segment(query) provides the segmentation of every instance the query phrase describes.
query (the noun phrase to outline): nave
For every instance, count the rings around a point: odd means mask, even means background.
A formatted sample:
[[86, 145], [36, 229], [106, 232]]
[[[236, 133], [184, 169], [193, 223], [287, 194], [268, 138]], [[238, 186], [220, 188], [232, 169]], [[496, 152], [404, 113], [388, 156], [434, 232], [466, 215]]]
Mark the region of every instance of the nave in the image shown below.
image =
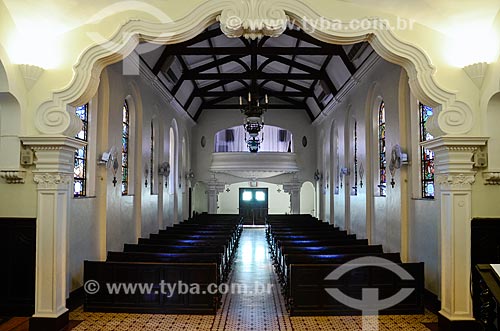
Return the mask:
[[[201, 315], [124, 314], [112, 313], [90, 313], [84, 312], [82, 306], [70, 314], [70, 320], [82, 322], [72, 330], [77, 331], [94, 330], [227, 330], [361, 330], [361, 316], [310, 316], [290, 317], [287, 313], [283, 297], [280, 292], [280, 286], [272, 265], [265, 236], [265, 229], [246, 227], [242, 233], [231, 272], [228, 281], [230, 286], [237, 283], [246, 285], [247, 293], [229, 293], [223, 296], [221, 307], [215, 316]], [[433, 330], [432, 325], [437, 322], [437, 316], [426, 310], [425, 315], [387, 315], [379, 317], [379, 330]], [[269, 292], [261, 291], [263, 284], [265, 288], [271, 288]], [[256, 289], [255, 284], [261, 285]]]

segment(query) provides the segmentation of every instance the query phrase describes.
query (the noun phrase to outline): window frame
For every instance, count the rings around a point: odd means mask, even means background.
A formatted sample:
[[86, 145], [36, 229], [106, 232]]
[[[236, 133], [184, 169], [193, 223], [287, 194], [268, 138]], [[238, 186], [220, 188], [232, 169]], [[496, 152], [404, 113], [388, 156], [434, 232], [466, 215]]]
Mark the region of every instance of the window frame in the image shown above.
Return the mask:
[[[420, 145], [419, 152], [420, 183], [420, 193], [422, 199], [435, 199], [435, 178], [434, 174], [435, 166], [434, 159], [435, 161], [435, 154], [431, 151], [421, 146]], [[434, 138], [428, 133], [426, 128], [427, 120], [424, 115], [424, 111], [427, 112], [427, 107], [434, 113], [434, 109], [431, 107], [426, 105], [419, 101], [418, 104], [418, 111], [419, 133], [419, 142], [421, 143]], [[433, 164], [430, 171], [431, 175], [431, 178], [427, 178], [428, 171], [426, 163], [429, 162]], [[426, 187], [430, 183], [434, 189], [432, 195], [427, 193]], [[425, 157], [429, 155], [433, 155], [429, 158]], [[430, 137], [426, 136], [430, 135]]]
[[[383, 197], [387, 197], [387, 140], [386, 142], [387, 134], [387, 127], [386, 116], [385, 101], [381, 100], [378, 107], [377, 112], [377, 138], [378, 154], [377, 152], [378, 160], [378, 196]], [[381, 136], [383, 131], [383, 137]]]
[[[129, 181], [130, 177], [129, 175], [130, 165], [130, 127], [131, 129], [130, 120], [130, 106], [125, 99], [122, 108], [122, 131], [121, 138], [122, 136], [121, 171], [121, 193], [123, 197], [129, 195], [130, 189]], [[123, 160], [126, 160], [126, 164], [124, 164]], [[124, 184], [126, 184], [126, 189], [124, 189]], [[126, 143], [126, 151], [125, 148], [125, 141]], [[125, 133], [125, 127], [127, 128]]]
[[[74, 165], [73, 188], [73, 197], [75, 198], [88, 197], [88, 153], [89, 131], [89, 102], [84, 104], [76, 107], [75, 112], [82, 122], [83, 124], [82, 130], [75, 136], [75, 138], [86, 143], [86, 145], [79, 149], [75, 151], [74, 156]], [[76, 170], [76, 164], [77, 160], [81, 160], [83, 165], [83, 177], [77, 177]], [[77, 194], [75, 190], [76, 182], [81, 182], [83, 188], [81, 194]], [[81, 115], [78, 115], [78, 110], [84, 106], [85, 111], [85, 115], [83, 119]], [[79, 152], [83, 150], [83, 157], [79, 156]], [[83, 138], [79, 137], [83, 131]]]

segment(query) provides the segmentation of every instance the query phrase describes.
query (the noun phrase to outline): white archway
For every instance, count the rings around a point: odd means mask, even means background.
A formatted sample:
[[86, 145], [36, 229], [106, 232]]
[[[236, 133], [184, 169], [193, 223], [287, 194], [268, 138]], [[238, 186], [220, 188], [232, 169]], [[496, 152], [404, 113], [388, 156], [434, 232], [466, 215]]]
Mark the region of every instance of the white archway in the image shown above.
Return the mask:
[[[224, 32], [231, 36], [247, 35], [254, 36], [265, 34], [276, 36], [281, 34], [288, 21], [292, 21], [316, 38], [329, 43], [348, 44], [363, 41], [369, 41], [378, 54], [388, 61], [401, 65], [408, 72], [410, 84], [415, 95], [424, 102], [432, 106], [443, 105], [440, 113], [435, 115], [432, 124], [437, 136], [445, 134], [464, 134], [471, 131], [475, 124], [470, 104], [460, 100], [454, 90], [440, 87], [433, 78], [436, 71], [425, 51], [414, 45], [406, 42], [386, 25], [395, 17], [371, 17], [372, 24], [368, 27], [347, 24], [325, 25], [311, 29], [306, 22], [318, 22], [329, 18], [315, 11], [303, 0], [290, 0], [285, 2], [245, 1], [204, 2], [192, 10], [183, 18], [165, 23], [153, 23], [135, 19], [124, 23], [112, 39], [103, 44], [85, 48], [75, 69], [73, 80], [65, 89], [53, 93], [51, 100], [40, 105], [37, 111], [35, 125], [40, 132], [47, 134], [63, 133], [70, 136], [76, 134], [78, 127], [78, 119], [64, 110], [67, 103], [81, 103], [89, 99], [97, 89], [99, 75], [103, 68], [122, 59], [132, 51], [140, 41], [153, 41], [159, 44], [169, 44], [181, 42], [193, 38], [219, 19]], [[270, 21], [275, 22], [278, 17], [284, 24], [278, 28], [265, 25]], [[250, 25], [261, 27], [251, 31], [242, 27], [250, 22], [263, 22]], [[464, 74], [460, 79], [463, 84], [471, 83]], [[239, 16], [239, 21], [230, 19]], [[338, 4], [347, 7], [351, 4]], [[100, 25], [96, 24], [95, 28], [99, 29]]]

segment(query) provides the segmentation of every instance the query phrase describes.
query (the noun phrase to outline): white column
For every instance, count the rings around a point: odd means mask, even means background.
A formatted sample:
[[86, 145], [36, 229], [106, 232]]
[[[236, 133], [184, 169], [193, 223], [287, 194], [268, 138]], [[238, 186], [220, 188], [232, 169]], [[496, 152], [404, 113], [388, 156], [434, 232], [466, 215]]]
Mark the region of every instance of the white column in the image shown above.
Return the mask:
[[473, 320], [472, 303], [470, 292], [471, 252], [471, 225], [472, 185], [475, 180], [475, 173], [472, 160], [473, 154], [480, 146], [486, 145], [486, 138], [468, 137], [442, 137], [422, 144], [435, 152], [436, 183], [440, 186], [440, 194], [437, 198], [441, 201], [441, 227], [440, 236], [441, 258], [441, 309], [440, 314], [450, 323]]
[[216, 180], [212, 180], [208, 182], [208, 213], [211, 214], [215, 214], [217, 213], [218, 205], [218, 193], [222, 192], [224, 189], [224, 184]]
[[35, 151], [36, 159], [36, 168], [33, 172], [34, 180], [37, 184], [37, 208], [36, 273], [35, 312], [30, 322], [30, 330], [55, 330], [62, 324], [67, 323], [66, 297], [68, 284], [67, 285], [68, 232], [67, 228], [69, 212], [69, 206], [72, 195], [71, 187], [73, 178], [74, 152], [83, 145], [80, 141], [62, 136], [52, 137], [40, 136], [22, 138], [24, 144], [30, 147]]
[[294, 214], [300, 214], [300, 192], [301, 186], [300, 182], [296, 181], [289, 183], [284, 183], [283, 185], [283, 191], [290, 194], [291, 209], [291, 213]]

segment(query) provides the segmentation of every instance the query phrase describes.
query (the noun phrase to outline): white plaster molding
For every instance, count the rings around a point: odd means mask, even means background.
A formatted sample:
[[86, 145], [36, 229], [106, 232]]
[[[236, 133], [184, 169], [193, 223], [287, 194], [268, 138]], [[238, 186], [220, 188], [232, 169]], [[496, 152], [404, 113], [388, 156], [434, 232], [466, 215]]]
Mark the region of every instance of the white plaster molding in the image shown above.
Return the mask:
[[476, 173], [473, 169], [473, 163], [472, 158], [475, 151], [481, 147], [486, 145], [487, 138], [483, 137], [471, 137], [463, 136], [459, 137], [453, 136], [445, 136], [421, 143], [421, 146], [434, 151], [436, 161], [435, 165], [436, 173], [436, 182], [440, 185], [443, 190], [470, 190], [471, 186], [474, 182]]
[[37, 171], [42, 172], [51, 172], [73, 174], [74, 170], [74, 152], [78, 149], [86, 145], [86, 143], [80, 140], [63, 136], [29, 136], [20, 138], [24, 145], [34, 150], [36, 158], [35, 162]]
[[479, 62], [481, 63], [477, 63], [466, 66], [463, 69], [469, 77], [479, 89], [481, 89], [486, 72], [488, 68], [488, 63], [484, 62]]
[[45, 189], [57, 189], [61, 185], [67, 185], [71, 183], [73, 179], [73, 175], [66, 173], [48, 173], [38, 172], [34, 174], [34, 181], [38, 184], [38, 188]]
[[475, 181], [475, 173], [470, 173], [464, 174], [461, 173], [457, 174], [436, 174], [436, 182], [443, 187], [450, 189], [458, 189], [469, 188]]
[[25, 84], [28, 91], [29, 91], [38, 80], [45, 70], [42, 68], [35, 65], [25, 64], [20, 64], [18, 65], [24, 79]]
[[[434, 132], [457, 135], [469, 132], [474, 124], [473, 113], [469, 105], [457, 99], [457, 91], [450, 91], [438, 85], [434, 78], [435, 68], [423, 50], [416, 46], [398, 38], [383, 19], [375, 17], [365, 18], [373, 22], [369, 28], [359, 25], [355, 27], [347, 22], [333, 25], [323, 24], [312, 31], [305, 21], [317, 21], [326, 18], [299, 0], [273, 1], [271, 5], [262, 0], [229, 0], [225, 1], [205, 1], [180, 20], [163, 23], [153, 23], [132, 19], [121, 26], [113, 37], [106, 42], [89, 47], [83, 52], [74, 68], [74, 77], [70, 84], [62, 90], [53, 92], [52, 99], [38, 107], [35, 125], [40, 132], [47, 134], [63, 133], [70, 136], [75, 129], [75, 121], [64, 110], [69, 103], [81, 103], [91, 98], [97, 90], [100, 72], [106, 66], [119, 61], [132, 52], [140, 41], [148, 41], [160, 44], [171, 44], [181, 42], [192, 38], [199, 34], [210, 25], [224, 12], [226, 17], [237, 8], [265, 8], [264, 12], [253, 9], [252, 16], [246, 15], [242, 16], [269, 19], [283, 17], [283, 12], [300, 27], [317, 39], [330, 43], [347, 44], [368, 40], [377, 53], [387, 60], [402, 66], [408, 72], [409, 82], [416, 97], [423, 102], [432, 106], [442, 104], [442, 109], [428, 125], [434, 124]], [[280, 31], [272, 25], [264, 28]]]
[[4, 170], [0, 171], [0, 177], [5, 179], [5, 181], [9, 184], [24, 184], [25, 182], [26, 171], [22, 170]]
[[488, 172], [483, 172], [483, 177], [485, 186], [486, 185], [500, 185], [500, 171], [490, 172], [492, 171]]
[[235, 1], [231, 7], [223, 9], [217, 19], [220, 21], [220, 27], [223, 33], [230, 38], [238, 38], [242, 36], [247, 39], [255, 40], [264, 36], [276, 37], [282, 34], [286, 29], [288, 22], [288, 17], [283, 9], [273, 1], [251, 0], [246, 0], [242, 1]]

